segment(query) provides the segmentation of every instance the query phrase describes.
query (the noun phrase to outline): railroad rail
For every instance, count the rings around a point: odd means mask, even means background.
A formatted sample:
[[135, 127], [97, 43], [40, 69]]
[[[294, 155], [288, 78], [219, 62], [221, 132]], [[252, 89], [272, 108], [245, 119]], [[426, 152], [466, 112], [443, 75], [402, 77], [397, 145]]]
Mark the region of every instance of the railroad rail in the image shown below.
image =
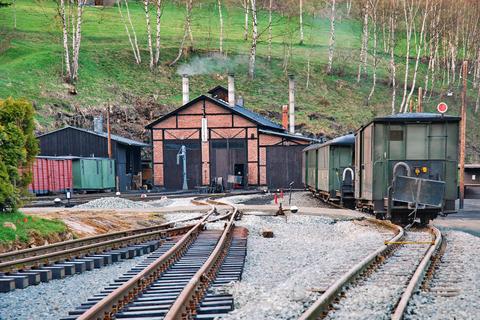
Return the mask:
[[[378, 285], [380, 288], [387, 285], [385, 278], [398, 277], [395, 279], [407, 279], [406, 283], [395, 283], [402, 293], [400, 297], [392, 295], [390, 304], [394, 306], [393, 310], [383, 310], [392, 313], [392, 319], [402, 319], [410, 299], [413, 294], [420, 286], [428, 269], [431, 259], [440, 247], [442, 240], [441, 232], [434, 227], [429, 227], [427, 233], [435, 238], [425, 239], [424, 231], [405, 231], [402, 227], [395, 225], [388, 226], [397, 229], [396, 234], [368, 256], [337, 279], [301, 316], [300, 320], [308, 320], [328, 317], [329, 312], [339, 312], [345, 304], [351, 312], [359, 301], [358, 296], [366, 297], [365, 292], [361, 288], [367, 285], [369, 280], [373, 282], [372, 286]], [[410, 268], [414, 270], [413, 275], [405, 275], [405, 268]], [[401, 265], [402, 261], [408, 261], [411, 265]], [[396, 255], [398, 259], [393, 262], [391, 257]], [[361, 278], [363, 284], [356, 285]], [[379, 283], [375, 283], [375, 274]], [[380, 308], [389, 309], [386, 305]], [[349, 295], [344, 298], [346, 291]], [[376, 300], [375, 303], [383, 303]], [[371, 297], [372, 301], [377, 299]], [[354, 292], [357, 288], [359, 292]]]
[[[235, 229], [234, 222], [240, 214], [234, 206], [233, 210], [212, 219], [215, 210], [210, 212], [206, 215], [186, 233], [171, 242], [167, 249], [160, 247], [161, 254], [154, 252], [143, 266], [121, 278], [110, 287], [105, 289], [100, 295], [93, 298], [76, 310], [71, 312], [69, 317], [64, 319], [77, 319], [81, 320], [146, 317], [153, 319], [161, 318], [170, 319], [178, 319], [192, 316], [206, 308], [209, 315], [215, 316], [215, 311], [226, 313], [233, 308], [233, 299], [212, 292], [207, 289], [213, 285], [220, 285], [232, 280], [238, 280], [243, 269], [246, 247], [246, 239], [234, 237]], [[206, 225], [223, 219], [229, 220], [224, 224], [223, 230], [206, 230]]]

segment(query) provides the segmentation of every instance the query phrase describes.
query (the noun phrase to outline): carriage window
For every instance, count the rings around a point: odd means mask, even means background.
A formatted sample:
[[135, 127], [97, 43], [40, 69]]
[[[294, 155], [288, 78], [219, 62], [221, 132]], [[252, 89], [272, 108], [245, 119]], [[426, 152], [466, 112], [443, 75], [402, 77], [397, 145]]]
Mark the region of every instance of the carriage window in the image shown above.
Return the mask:
[[391, 129], [389, 132], [389, 140], [392, 141], [403, 141], [403, 130], [395, 130]]

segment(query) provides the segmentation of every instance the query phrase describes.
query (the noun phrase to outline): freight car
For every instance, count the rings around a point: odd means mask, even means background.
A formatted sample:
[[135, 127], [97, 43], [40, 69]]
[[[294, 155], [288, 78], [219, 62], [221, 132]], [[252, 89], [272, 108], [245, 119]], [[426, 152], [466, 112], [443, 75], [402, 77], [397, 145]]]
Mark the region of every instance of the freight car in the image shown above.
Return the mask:
[[307, 188], [315, 193], [325, 201], [331, 201], [351, 208], [354, 204], [353, 180], [354, 176], [353, 166], [355, 138], [353, 134], [343, 136], [339, 137], [325, 143], [317, 144], [312, 145], [304, 149], [304, 183]]
[[[349, 146], [354, 149], [354, 201], [357, 209], [374, 213], [379, 219], [388, 219], [395, 223], [407, 224], [419, 218], [422, 223], [426, 224], [440, 213], [446, 214], [455, 212], [455, 202], [458, 197], [457, 169], [458, 163], [459, 117], [428, 113], [407, 113], [376, 118], [355, 132], [355, 144]], [[319, 177], [321, 169], [316, 163], [313, 169], [311, 162], [317, 157], [312, 150], [325, 148], [328, 142], [323, 146], [310, 146], [304, 150], [305, 186], [320, 195], [335, 192], [333, 198], [347, 196], [342, 191], [351, 187], [348, 179], [338, 179], [340, 186], [334, 189], [330, 188], [329, 177], [335, 177], [340, 167], [330, 166], [328, 176]], [[351, 166], [345, 166], [342, 177], [351, 174]], [[340, 198], [339, 203], [347, 202]], [[329, 145], [335, 144], [333, 139]], [[312, 179], [316, 179], [314, 184]]]
[[36, 195], [42, 195], [62, 193], [71, 190], [82, 192], [91, 191], [102, 191], [113, 190], [115, 187], [115, 161], [111, 159], [101, 158], [63, 157], [42, 157], [36, 157], [31, 169], [32, 175], [32, 182], [29, 186], [29, 191]]

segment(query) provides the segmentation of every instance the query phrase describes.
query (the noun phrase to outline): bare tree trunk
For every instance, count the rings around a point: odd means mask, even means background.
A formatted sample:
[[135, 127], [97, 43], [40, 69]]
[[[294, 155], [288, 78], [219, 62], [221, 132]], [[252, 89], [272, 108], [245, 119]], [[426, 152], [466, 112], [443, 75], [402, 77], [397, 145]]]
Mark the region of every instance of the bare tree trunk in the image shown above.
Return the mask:
[[336, 0], [331, 0], [331, 5], [330, 26], [330, 35], [329, 48], [328, 61], [327, 74], [331, 74], [332, 70], [333, 60], [334, 49], [335, 39], [335, 8]]
[[144, 8], [146, 21], [147, 39], [148, 48], [149, 52], [150, 60], [149, 66], [151, 71], [155, 70], [154, 69], [154, 59], [152, 43], [151, 27], [150, 22], [149, 4], [149, 0], [144, 0]]
[[68, 42], [68, 24], [65, 12], [65, 2], [64, 0], [60, 0], [59, 13], [60, 16], [62, 21], [63, 41], [65, 59], [66, 77], [69, 83], [70, 82], [71, 82], [72, 77], [70, 60], [70, 56]]
[[219, 47], [220, 53], [223, 53], [223, 20], [222, 11], [221, 0], [218, 0], [218, 10], [219, 14], [220, 30]]
[[362, 41], [360, 55], [360, 64], [359, 62], [357, 81], [359, 83], [361, 78], [362, 72], [362, 67], [363, 69], [363, 73], [367, 75], [367, 70], [366, 68], [368, 56], [368, 22], [369, 4], [369, 0], [365, 1], [363, 26]]
[[404, 15], [406, 31], [406, 39], [407, 45], [406, 50], [406, 54], [404, 86], [402, 101], [400, 107], [400, 112], [406, 112], [408, 109], [408, 104], [406, 104], [407, 90], [408, 83], [409, 67], [410, 51], [411, 39], [414, 21], [413, 12], [413, 4], [407, 9], [407, 1], [404, 1]]
[[191, 27], [192, 14], [193, 0], [188, 0], [186, 1], [187, 13], [187, 17], [186, 21], [187, 25], [187, 29], [190, 40], [191, 47], [195, 46], [194, 45], [194, 41], [193, 34]]
[[159, 62], [160, 54], [160, 44], [161, 36], [160, 38], [161, 26], [161, 17], [163, 13], [162, 6], [162, 0], [155, 0], [156, 2], [156, 38], [155, 57], [154, 62], [155, 66], [158, 66]]
[[390, 17], [390, 34], [389, 38], [390, 42], [390, 65], [391, 73], [392, 95], [392, 114], [395, 114], [396, 110], [395, 106], [396, 98], [396, 75], [395, 52], [395, 37], [396, 17], [396, 13], [395, 0], [391, 0], [391, 9], [392, 11]]
[[174, 65], [178, 62], [181, 57], [184, 50], [186, 40], [190, 34], [191, 44], [193, 47], [193, 36], [192, 36], [190, 23], [192, 6], [192, 0], [186, 0], [186, 14], [184, 28], [184, 34], [181, 43], [179, 47], [179, 51], [177, 56], [169, 65], [169, 66], [173, 66]]
[[[138, 45], [135, 41], [135, 45], [134, 43], [131, 36], [130, 31], [122, 11], [121, 4], [120, 0], [117, 0], [117, 5], [122, 21], [124, 24], [125, 28], [128, 38], [129, 42], [131, 45], [134, 56], [135, 61], [136, 65], [141, 63], [141, 57], [139, 56], [139, 52]], [[126, 1], [126, 5], [127, 11], [128, 13], [128, 6]], [[135, 40], [136, 42], [136, 38], [135, 37]], [[131, 24], [131, 19], [130, 22]]]
[[249, 0], [244, 0], [244, 12], [245, 16], [244, 31], [244, 40], [246, 41], [248, 40], [249, 26], [249, 6]]
[[377, 15], [377, 9], [378, 1], [380, 0], [369, 0], [372, 8], [373, 36], [373, 57], [374, 61], [373, 66], [373, 82], [372, 87], [367, 100], [367, 105], [369, 104], [372, 97], [374, 93], [376, 87], [377, 69]]
[[268, 61], [271, 61], [272, 45], [272, 1], [274, 0], [269, 0], [269, 16], [268, 35], [268, 58], [267, 56]]
[[255, 71], [256, 51], [258, 36], [257, 13], [256, 8], [256, 0], [250, 0], [251, 5], [252, 17], [252, 42], [250, 55], [249, 64], [249, 78], [252, 79], [254, 78]]
[[423, 13], [423, 17], [420, 35], [419, 38], [418, 42], [419, 41], [416, 45], [416, 49], [417, 53], [414, 71], [412, 83], [410, 92], [407, 99], [406, 104], [408, 105], [409, 102], [415, 89], [417, 73], [418, 73], [418, 69], [420, 57], [421, 55], [424, 38], [425, 27], [426, 19], [429, 14], [429, 0], [425, 0], [425, 10]]
[[351, 17], [350, 16], [352, 5], [352, 0], [347, 0], [346, 6], [347, 8], [347, 17]]
[[78, 0], [77, 5], [77, 15], [75, 36], [74, 43], [74, 47], [72, 48], [73, 52], [72, 71], [72, 80], [73, 82], [77, 80], [78, 76], [79, 62], [79, 54], [81, 42], [81, 32], [82, 22], [83, 10], [85, 2], [85, 0]]
[[477, 113], [479, 109], [480, 105], [480, 84], [478, 87], [477, 99], [476, 100], [475, 113]]
[[141, 63], [141, 57], [139, 48], [138, 43], [136, 32], [134, 27], [132, 21], [128, 5], [128, 1], [126, 0], [125, 1], [125, 5], [127, 13], [127, 17], [131, 28], [134, 39], [134, 45], [137, 57], [138, 57], [138, 64]]
[[14, 30], [18, 29], [17, 28], [17, 22], [16, 7], [16, 0], [13, 0], [13, 10], [14, 26]]
[[303, 0], [299, 0], [299, 15], [300, 33], [300, 44], [302, 44], [304, 43], [304, 39], [303, 22]]

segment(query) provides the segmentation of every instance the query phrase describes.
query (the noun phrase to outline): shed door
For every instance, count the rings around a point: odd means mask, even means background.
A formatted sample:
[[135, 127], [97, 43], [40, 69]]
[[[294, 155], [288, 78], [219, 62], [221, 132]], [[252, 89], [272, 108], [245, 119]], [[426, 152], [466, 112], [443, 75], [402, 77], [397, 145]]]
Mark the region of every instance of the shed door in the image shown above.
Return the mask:
[[180, 190], [183, 186], [182, 174], [183, 170], [182, 160], [180, 158], [180, 162], [177, 166], [177, 155], [182, 145], [185, 145], [187, 150], [186, 154], [187, 164], [187, 180], [188, 188], [192, 189], [197, 186], [201, 186], [201, 146], [199, 140], [165, 140], [164, 153], [164, 185], [167, 190]]
[[294, 181], [293, 188], [302, 188], [302, 150], [306, 147], [303, 145], [297, 145], [293, 146], [272, 146], [266, 147], [266, 159], [267, 181], [268, 188], [288, 188], [291, 181]]
[[242, 176], [242, 185], [244, 185], [247, 177], [247, 158], [246, 143], [245, 139], [217, 139], [211, 140], [210, 147], [210, 155], [211, 169], [210, 174], [212, 179], [216, 177], [222, 177], [223, 181], [224, 187], [229, 188], [228, 179], [228, 175]]

